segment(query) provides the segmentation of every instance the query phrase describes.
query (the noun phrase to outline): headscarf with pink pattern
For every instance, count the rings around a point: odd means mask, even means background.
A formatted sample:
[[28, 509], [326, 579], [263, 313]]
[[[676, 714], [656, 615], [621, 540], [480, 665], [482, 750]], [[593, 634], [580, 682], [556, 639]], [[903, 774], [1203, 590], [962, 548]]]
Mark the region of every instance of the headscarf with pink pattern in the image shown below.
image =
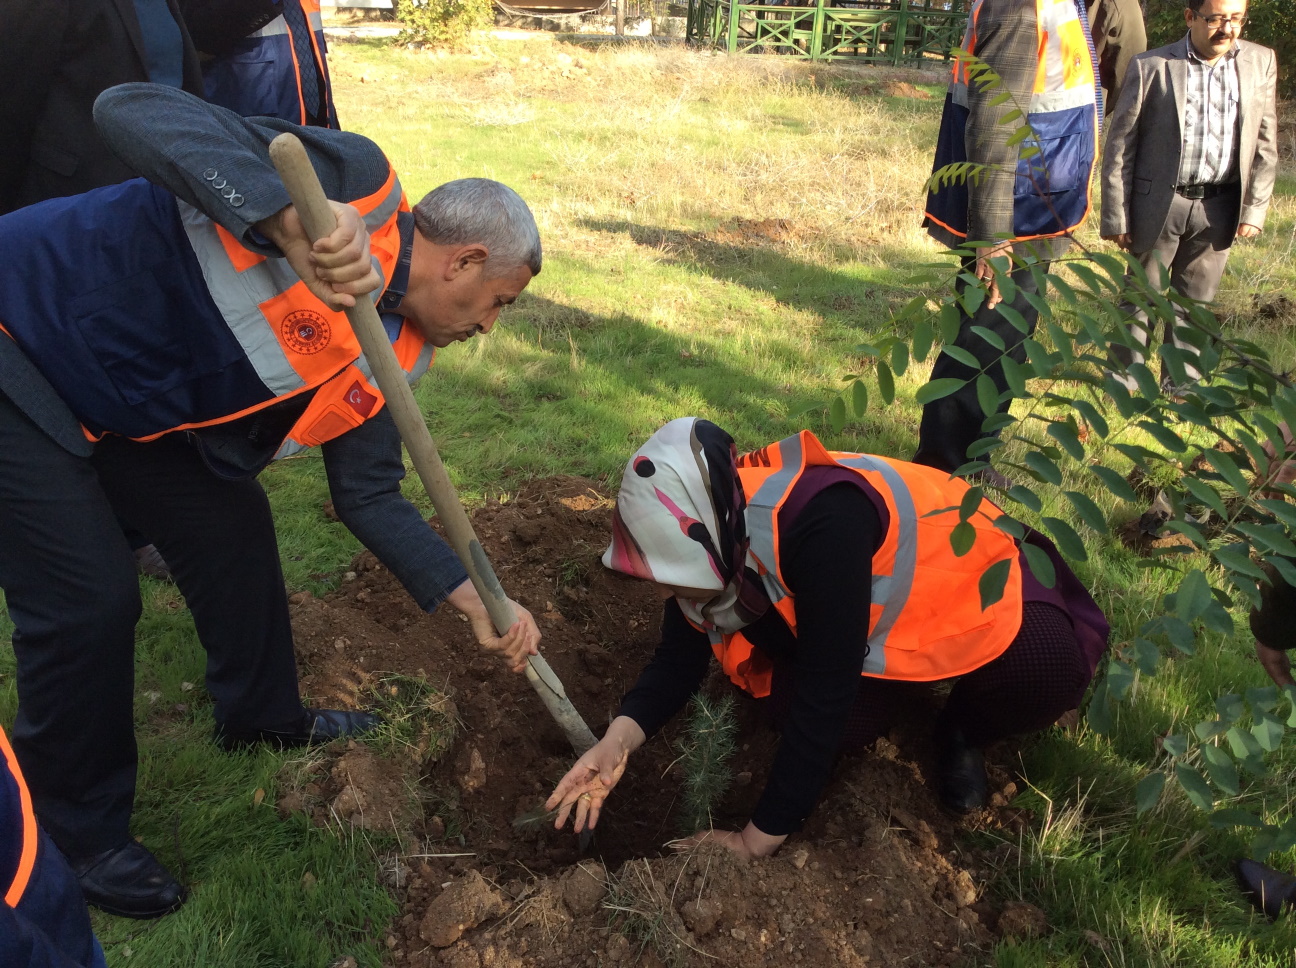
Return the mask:
[[736, 451], [732, 437], [713, 423], [693, 417], [674, 419], [661, 428], [631, 457], [624, 474], [612, 523], [612, 540], [601, 561], [614, 571], [679, 588], [712, 590], [715, 597], [703, 602], [677, 597], [680, 608], [694, 624], [709, 631], [734, 632], [756, 620], [769, 608], [770, 600], [759, 577], [749, 564], [745, 501], [736, 467]]

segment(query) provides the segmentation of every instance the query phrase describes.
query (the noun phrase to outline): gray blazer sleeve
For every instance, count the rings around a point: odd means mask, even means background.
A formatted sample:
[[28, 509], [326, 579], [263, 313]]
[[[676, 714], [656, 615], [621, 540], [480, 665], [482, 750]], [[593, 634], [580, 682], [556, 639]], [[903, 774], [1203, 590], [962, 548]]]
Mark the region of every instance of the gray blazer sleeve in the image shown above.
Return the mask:
[[[1004, 0], [985, 4], [978, 20], [977, 54], [1002, 78], [1002, 85], [985, 89], [974, 83], [968, 86], [969, 113], [965, 136], [967, 157], [971, 161], [991, 166], [976, 183], [969, 183], [968, 240], [981, 242], [1009, 238], [1013, 236], [1013, 197], [1019, 149], [1007, 143], [1022, 122], [1000, 124], [1000, 119], [1016, 107], [1026, 114], [1038, 61], [1035, 5], [1029, 0]], [[991, 102], [1005, 90], [1012, 94], [1012, 102], [994, 106]]]
[[168, 86], [133, 82], [105, 90], [94, 103], [95, 124], [112, 151], [136, 172], [208, 215], [255, 251], [275, 252], [273, 247], [249, 233], [253, 225], [287, 206], [291, 202], [269, 158], [268, 145], [280, 132], [291, 131], [302, 140], [330, 200], [349, 202], [374, 194], [385, 184], [391, 172], [387, 160], [375, 143], [357, 134], [295, 124], [269, 117], [247, 118]]
[[1143, 57], [1137, 57], [1131, 62], [1121, 87], [1121, 95], [1108, 121], [1102, 159], [1102, 205], [1100, 234], [1106, 238], [1131, 232], [1130, 209], [1139, 133], [1139, 121], [1144, 99], [1144, 70], [1151, 62]]
[[1261, 103], [1260, 122], [1256, 137], [1255, 150], [1249, 172], [1248, 183], [1244, 186], [1238, 222], [1263, 228], [1275, 183], [1278, 163], [1277, 140], [1276, 87], [1277, 75], [1275, 51], [1261, 47], [1265, 55], [1261, 68], [1262, 76], [1256, 88]]

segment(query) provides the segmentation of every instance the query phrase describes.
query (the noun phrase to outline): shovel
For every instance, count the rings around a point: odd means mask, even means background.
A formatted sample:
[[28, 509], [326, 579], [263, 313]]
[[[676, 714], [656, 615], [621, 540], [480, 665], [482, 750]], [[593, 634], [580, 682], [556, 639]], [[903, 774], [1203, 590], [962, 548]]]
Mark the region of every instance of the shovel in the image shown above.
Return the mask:
[[[459, 557], [500, 635], [506, 632], [518, 618], [486, 556], [454, 488], [373, 304], [366, 296], [345, 312], [396, 424], [413, 465], [446, 530], [450, 544]], [[274, 138], [268, 149], [310, 240], [329, 234], [337, 222], [313, 167], [298, 137], [286, 132]], [[524, 674], [579, 756], [594, 746], [596, 739], [565, 693], [562, 684], [542, 655], [531, 656]]]

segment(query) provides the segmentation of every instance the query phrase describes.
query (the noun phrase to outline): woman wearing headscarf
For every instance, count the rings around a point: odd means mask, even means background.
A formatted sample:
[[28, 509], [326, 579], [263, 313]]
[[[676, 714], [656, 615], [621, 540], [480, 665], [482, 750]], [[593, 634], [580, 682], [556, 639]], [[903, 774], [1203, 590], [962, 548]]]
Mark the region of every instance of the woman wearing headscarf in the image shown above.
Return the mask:
[[[886, 732], [898, 682], [957, 679], [935, 727], [941, 799], [956, 812], [983, 807], [987, 795], [982, 748], [1008, 735], [1041, 729], [1078, 704], [1107, 645], [1108, 626], [1099, 608], [1043, 537], [1027, 535], [1052, 561], [1056, 581], [1047, 589], [1022, 565], [1019, 545], [996, 521], [1003, 513], [983, 499], [967, 519], [957, 556], [949, 540], [969, 485], [936, 469], [875, 456], [828, 452], [809, 431], [738, 457], [731, 436], [706, 420], [680, 418], [663, 426], [629, 461], [619, 493], [605, 567], [659, 584], [666, 599], [661, 643], [599, 743], [576, 762], [547, 801], [561, 827], [575, 806], [575, 830], [592, 827], [633, 752], [683, 706], [702, 683], [713, 653], [733, 682], [756, 697], [769, 697], [782, 737], [761, 799], [743, 831], [705, 833], [750, 856], [770, 855], [810, 815], [843, 745], [861, 746]], [[991, 568], [1004, 579], [1001, 599], [982, 608], [980, 579]]]

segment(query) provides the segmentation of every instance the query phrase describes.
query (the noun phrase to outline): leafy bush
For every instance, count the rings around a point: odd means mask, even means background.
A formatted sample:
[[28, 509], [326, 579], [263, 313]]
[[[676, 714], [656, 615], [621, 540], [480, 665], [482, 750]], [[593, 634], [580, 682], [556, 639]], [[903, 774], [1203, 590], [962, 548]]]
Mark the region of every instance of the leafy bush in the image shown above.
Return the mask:
[[[1272, 365], [1264, 348], [1225, 334], [1208, 308], [1152, 286], [1137, 260], [1127, 253], [1092, 249], [1077, 239], [1069, 255], [1049, 263], [1016, 256], [991, 259], [1003, 301], [1000, 311], [1024, 336], [1016, 348], [985, 331], [1007, 381], [1003, 393], [971, 354], [954, 344], [960, 328], [959, 304], [970, 317], [988, 296], [984, 285], [965, 271], [963, 292], [945, 297], [933, 317], [927, 294], [915, 296], [897, 316], [899, 334], [856, 348], [862, 359], [873, 361], [876, 392], [886, 407], [895, 399], [895, 376], [930, 357], [940, 341], [948, 354], [982, 370], [973, 380], [931, 380], [915, 394], [922, 406], [974, 382], [989, 436], [975, 443], [956, 474], [967, 477], [987, 467], [992, 456], [1020, 482], [992, 496], [1012, 512], [992, 524], [1020, 540], [1028, 527], [1047, 533], [1067, 558], [1087, 559], [1079, 530], [1110, 536], [1112, 523], [1088, 492], [1146, 507], [1139, 482], [1158, 482], [1169, 508], [1164, 526], [1182, 539], [1146, 554], [1138, 564], [1179, 574], [1177, 589], [1150, 607], [1151, 616], [1130, 640], [1109, 652], [1087, 709], [1088, 724], [1102, 735], [1111, 732], [1114, 705], [1129, 699], [1137, 675], [1154, 676], [1166, 652], [1190, 654], [1206, 639], [1234, 632], [1233, 607], [1258, 604], [1267, 571], [1296, 586], [1296, 486], [1275, 481], [1287, 446], [1282, 424], [1296, 429], [1296, 384]], [[1137, 785], [1137, 812], [1153, 809], [1171, 778], [1216, 827], [1256, 827], [1255, 854], [1296, 846], [1296, 816], [1277, 827], [1240, 808], [1216, 809], [1216, 800], [1237, 797], [1249, 776], [1264, 775], [1266, 754], [1276, 750], [1288, 729], [1296, 729], [1296, 688], [1270, 686], [1217, 697], [1215, 717], [1164, 738], [1156, 767]], [[1146, 312], [1152, 332], [1161, 332], [1178, 306], [1187, 311], [1183, 335], [1193, 351], [1161, 344], [1156, 352], [1177, 389], [1165, 392], [1146, 363], [1121, 366], [1108, 356], [1112, 344], [1134, 348], [1129, 323], [1132, 306]], [[865, 414], [871, 392], [860, 374], [848, 374], [846, 392], [832, 401], [828, 413], [835, 428]], [[1040, 316], [1035, 333], [1010, 305], [1017, 290], [1009, 273], [1026, 267], [1041, 294], [1051, 289], [1057, 299], [1026, 296]], [[960, 516], [950, 541], [956, 555], [965, 554], [976, 531], [968, 524], [988, 487], [977, 484], [960, 505], [938, 512]], [[964, 162], [932, 173], [931, 185], [978, 180], [987, 166]], [[981, 576], [983, 606], [1002, 598], [1009, 568], [1001, 562]], [[959, 270], [941, 262], [913, 282], [952, 293]], [[1002, 82], [988, 64], [957, 50], [973, 82], [1000, 89]], [[1027, 562], [1041, 583], [1051, 587], [1055, 576], [1047, 558], [1026, 545]], [[1033, 130], [1022, 124], [1009, 139], [1026, 157], [1039, 152]], [[1003, 91], [1001, 125], [1019, 121], [1026, 113]], [[1190, 365], [1205, 374], [1199, 382], [1189, 379]], [[1016, 413], [999, 411], [1020, 400]]]
[[[1247, 9], [1248, 21], [1242, 35], [1246, 39], [1274, 49], [1277, 53], [1279, 96], [1287, 98], [1296, 97], [1296, 47], [1292, 43], [1292, 38], [1296, 38], [1296, 0], [1252, 0]], [[1146, 0], [1146, 23], [1149, 49], [1159, 47], [1183, 37], [1186, 31], [1183, 0]]]
[[414, 43], [450, 47], [462, 46], [472, 31], [488, 28], [494, 19], [494, 0], [396, 0], [396, 12], [405, 27], [399, 37], [399, 42], [407, 44]]

